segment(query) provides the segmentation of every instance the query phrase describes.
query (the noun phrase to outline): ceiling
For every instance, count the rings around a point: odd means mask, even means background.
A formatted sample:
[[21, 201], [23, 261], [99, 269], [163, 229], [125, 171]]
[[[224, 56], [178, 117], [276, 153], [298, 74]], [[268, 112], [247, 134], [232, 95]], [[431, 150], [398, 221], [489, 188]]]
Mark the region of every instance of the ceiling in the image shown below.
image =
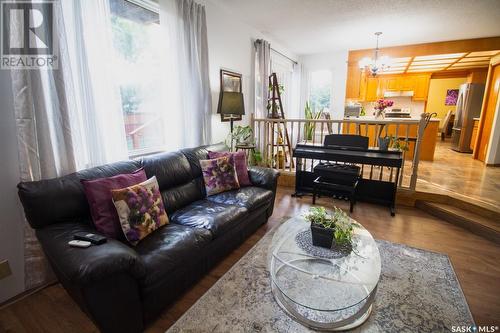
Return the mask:
[[375, 47], [375, 32], [381, 31], [380, 47], [485, 37], [500, 36], [500, 0], [328, 0], [213, 0], [239, 19], [247, 23], [298, 55], [344, 50], [364, 49]]
[[397, 58], [391, 59], [391, 64], [389, 69], [380, 74], [397, 74], [408, 73], [431, 72], [436, 72], [454, 70], [464, 70], [474, 68], [488, 67], [491, 57], [500, 54], [500, 50], [495, 50], [491, 51], [487, 51], [460, 53], [434, 55], [411, 57]]

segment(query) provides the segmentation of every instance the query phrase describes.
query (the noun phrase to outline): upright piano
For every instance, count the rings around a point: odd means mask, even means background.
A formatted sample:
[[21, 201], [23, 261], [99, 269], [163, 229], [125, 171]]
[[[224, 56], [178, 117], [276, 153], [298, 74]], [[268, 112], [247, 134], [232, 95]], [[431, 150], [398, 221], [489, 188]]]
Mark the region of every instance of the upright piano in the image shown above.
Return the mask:
[[319, 146], [303, 144], [298, 144], [293, 152], [293, 156], [296, 160], [296, 179], [294, 196], [301, 196], [307, 194], [312, 194], [315, 176], [313, 170], [315, 165], [323, 161], [356, 164], [362, 166], [362, 175], [357, 187], [356, 194], [356, 200], [376, 203], [389, 206], [393, 217], [395, 213], [395, 201], [400, 171], [403, 164], [403, 159], [402, 152], [396, 150], [382, 151], [375, 148], [361, 149], [353, 149], [349, 147], [329, 146]]

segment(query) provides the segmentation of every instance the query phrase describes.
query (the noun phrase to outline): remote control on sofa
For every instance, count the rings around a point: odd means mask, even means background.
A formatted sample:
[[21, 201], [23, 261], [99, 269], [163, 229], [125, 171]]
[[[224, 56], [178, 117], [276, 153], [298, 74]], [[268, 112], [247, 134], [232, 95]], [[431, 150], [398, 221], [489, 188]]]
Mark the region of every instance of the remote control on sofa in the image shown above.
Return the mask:
[[107, 241], [106, 237], [96, 234], [85, 232], [79, 232], [74, 235], [74, 239], [76, 240], [80, 240], [87, 241], [95, 245], [99, 245], [104, 243]]

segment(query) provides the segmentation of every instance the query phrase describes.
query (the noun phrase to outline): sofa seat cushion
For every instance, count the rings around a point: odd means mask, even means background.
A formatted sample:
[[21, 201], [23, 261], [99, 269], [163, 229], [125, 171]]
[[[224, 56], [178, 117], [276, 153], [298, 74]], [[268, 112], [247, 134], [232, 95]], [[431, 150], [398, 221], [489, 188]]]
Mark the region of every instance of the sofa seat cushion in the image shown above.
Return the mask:
[[171, 222], [194, 228], [203, 228], [208, 230], [213, 234], [214, 238], [222, 234], [226, 231], [231, 229], [243, 221], [248, 212], [248, 210], [244, 207], [211, 201], [205, 199], [194, 202], [170, 215]]
[[240, 207], [244, 207], [250, 210], [253, 210], [265, 205], [271, 204], [273, 199], [273, 192], [269, 190], [263, 188], [251, 186], [252, 187], [244, 187], [237, 190], [228, 191], [211, 196], [207, 197], [207, 200], [217, 203], [221, 203], [240, 206]]
[[168, 276], [171, 271], [179, 267], [185, 262], [196, 260], [201, 254], [206, 246], [210, 243], [212, 236], [210, 232], [204, 229], [199, 229], [187, 227], [177, 224], [168, 224], [161, 227], [138, 243], [135, 249], [137, 253], [141, 258], [146, 270], [145, 276], [142, 280], [142, 284], [147, 288], [159, 283]]

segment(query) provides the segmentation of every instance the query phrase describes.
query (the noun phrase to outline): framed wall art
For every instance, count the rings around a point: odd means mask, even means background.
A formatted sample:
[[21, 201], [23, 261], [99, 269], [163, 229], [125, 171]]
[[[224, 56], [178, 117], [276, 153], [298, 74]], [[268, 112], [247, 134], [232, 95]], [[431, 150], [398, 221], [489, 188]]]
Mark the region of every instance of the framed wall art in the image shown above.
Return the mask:
[[[242, 74], [223, 69], [220, 69], [220, 89], [218, 109], [220, 109], [221, 105], [221, 99], [223, 91], [234, 92], [242, 92]], [[231, 116], [221, 114], [221, 121], [226, 122], [230, 121]], [[232, 116], [234, 121], [242, 120], [242, 115]]]
[[458, 103], [457, 102], [459, 91], [459, 89], [448, 89], [446, 94], [445, 103], [446, 106], [454, 106]]

